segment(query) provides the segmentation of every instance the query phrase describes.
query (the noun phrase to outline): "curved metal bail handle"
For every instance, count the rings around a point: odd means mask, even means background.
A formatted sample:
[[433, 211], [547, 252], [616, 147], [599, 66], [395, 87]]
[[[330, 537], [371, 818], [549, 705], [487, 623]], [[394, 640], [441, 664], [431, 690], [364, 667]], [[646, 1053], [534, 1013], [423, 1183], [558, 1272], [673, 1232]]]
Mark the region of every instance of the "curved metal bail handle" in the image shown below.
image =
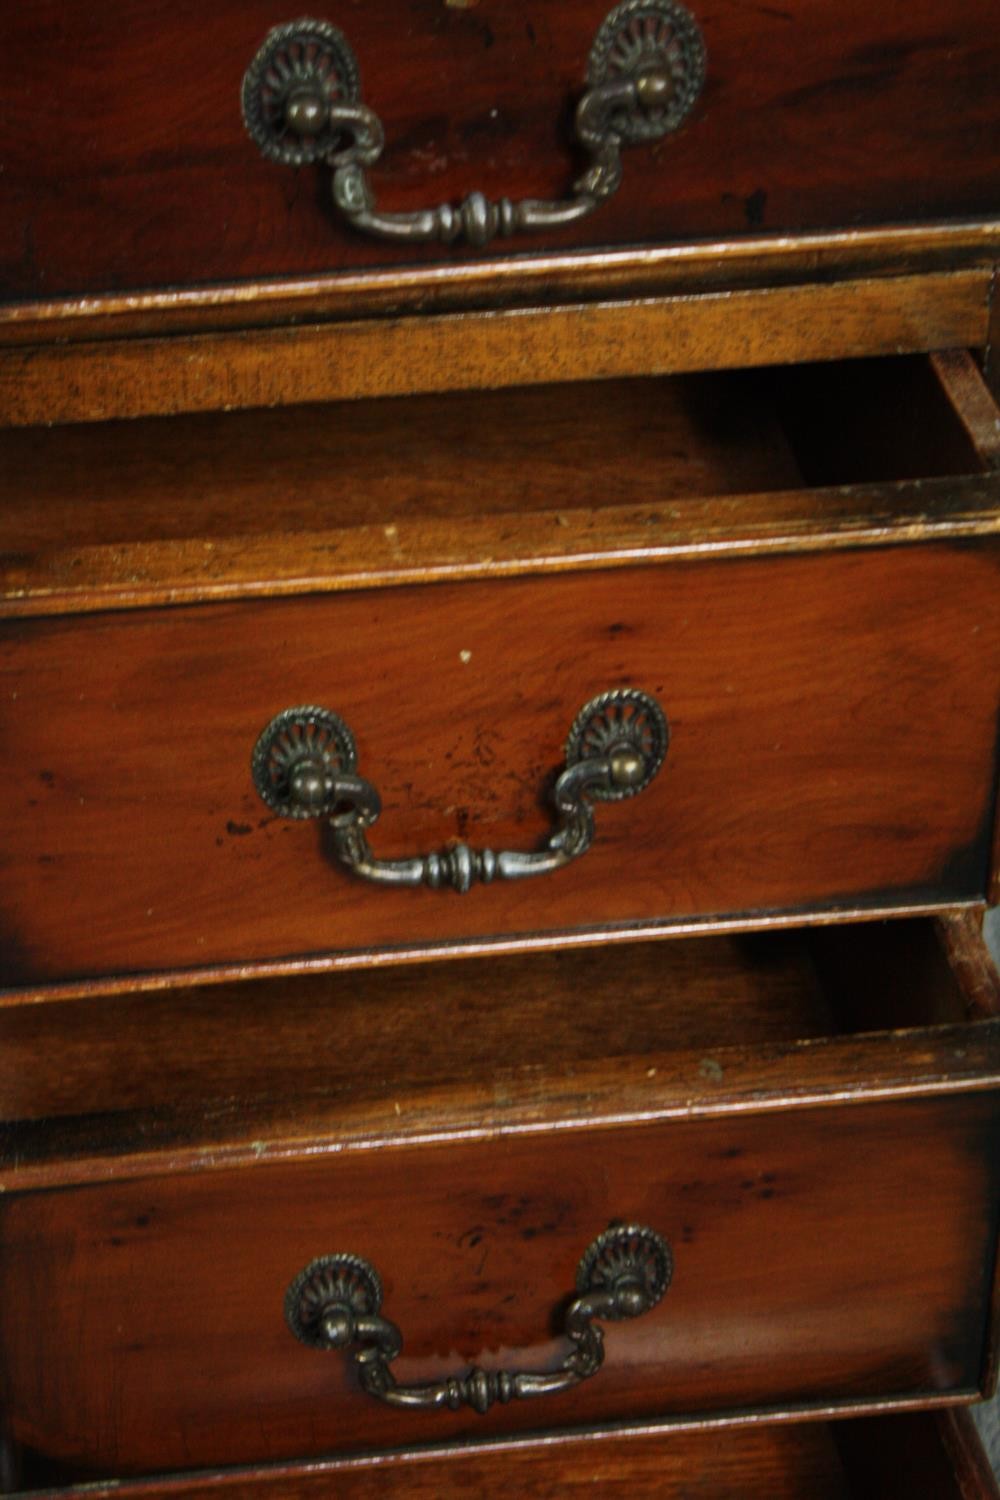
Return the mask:
[[604, 1362], [604, 1338], [596, 1320], [616, 1321], [638, 1317], [657, 1304], [669, 1286], [673, 1270], [672, 1252], [662, 1237], [646, 1227], [633, 1224], [610, 1229], [593, 1241], [581, 1260], [577, 1275], [577, 1294], [565, 1314], [564, 1333], [572, 1347], [555, 1370], [496, 1371], [473, 1367], [468, 1373], [421, 1384], [400, 1384], [390, 1366], [404, 1347], [400, 1328], [380, 1313], [382, 1290], [380, 1276], [367, 1261], [352, 1255], [325, 1256], [310, 1263], [293, 1282], [286, 1295], [286, 1319], [294, 1335], [312, 1348], [350, 1350], [363, 1391], [393, 1407], [428, 1410], [468, 1406], [483, 1415], [494, 1403], [559, 1393], [595, 1376]]
[[445, 887], [464, 894], [476, 883], [530, 877], [555, 871], [586, 853], [593, 841], [595, 828], [592, 800], [618, 800], [636, 795], [648, 785], [663, 763], [670, 738], [666, 718], [655, 699], [637, 690], [620, 688], [587, 702], [574, 723], [566, 746], [566, 764], [557, 781], [554, 796], [557, 824], [540, 851], [496, 851], [460, 843], [443, 850], [406, 858], [384, 859], [374, 855], [365, 832], [381, 814], [381, 799], [374, 785], [356, 774], [356, 750], [351, 732], [337, 714], [321, 708], [288, 709], [271, 721], [258, 740], [252, 762], [254, 780], [261, 797], [280, 815], [294, 818], [325, 817], [329, 823], [333, 856], [355, 876], [383, 885]]
[[458, 205], [446, 203], [413, 212], [380, 211], [366, 171], [379, 160], [386, 139], [380, 118], [360, 100], [360, 69], [345, 36], [329, 23], [305, 19], [273, 28], [244, 75], [242, 97], [245, 125], [265, 156], [290, 165], [323, 162], [333, 169], [333, 202], [354, 228], [383, 239], [406, 243], [465, 239], [477, 248], [519, 232], [559, 229], [593, 212], [621, 184], [621, 146], [659, 139], [678, 128], [691, 112], [705, 82], [706, 58], [703, 37], [695, 19], [679, 0], [622, 0], [603, 21], [589, 54], [586, 88], [575, 111], [575, 141], [590, 157], [588, 168], [563, 199], [490, 200], [481, 192], [472, 192]]
[[334, 203], [355, 229], [385, 240], [408, 242], [440, 241], [448, 244], [463, 237], [473, 246], [482, 247], [498, 236], [507, 238], [517, 233], [559, 229], [587, 216], [616, 191], [622, 179], [621, 139], [611, 124], [616, 111], [640, 112], [661, 106], [670, 81], [663, 72], [650, 72], [635, 78], [617, 80], [589, 89], [576, 110], [576, 137], [592, 158], [590, 167], [574, 185], [571, 195], [559, 200], [501, 198], [492, 202], [481, 192], [470, 193], [458, 207], [449, 203], [411, 212], [387, 212], [379, 209], [365, 168], [378, 161], [384, 142], [384, 128], [376, 115], [365, 106], [334, 107], [328, 114], [331, 128], [353, 138], [350, 145], [326, 158], [333, 171], [332, 194]]
[[[403, 886], [426, 885], [432, 889], [447, 887], [464, 894], [476, 883], [488, 884], [497, 879], [522, 879], [555, 871], [581, 856], [592, 845], [595, 829], [593, 810], [584, 799], [588, 791], [614, 789], [611, 761], [604, 759], [584, 762], [564, 770], [557, 781], [555, 799], [560, 821], [541, 851], [522, 851], [475, 849], [462, 842], [443, 850], [407, 858], [383, 859], [372, 853], [363, 826], [351, 824], [348, 818], [330, 818], [335, 855], [355, 875], [376, 883]], [[379, 794], [367, 783], [363, 783], [377, 800]]]

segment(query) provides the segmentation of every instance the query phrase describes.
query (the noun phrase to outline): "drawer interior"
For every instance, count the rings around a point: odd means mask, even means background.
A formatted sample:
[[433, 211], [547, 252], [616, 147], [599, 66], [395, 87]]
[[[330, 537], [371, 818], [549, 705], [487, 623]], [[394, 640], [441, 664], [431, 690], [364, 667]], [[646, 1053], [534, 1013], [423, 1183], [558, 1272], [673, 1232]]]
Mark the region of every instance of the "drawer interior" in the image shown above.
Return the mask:
[[[185, 1500], [228, 1500], [325, 1500], [332, 1492], [341, 1500], [459, 1500], [473, 1493], [484, 1500], [509, 1495], [575, 1497], [624, 1490], [635, 1500], [787, 1500], [997, 1500], [998, 1488], [970, 1416], [962, 1409], [829, 1423], [753, 1424], [743, 1428], [650, 1434], [611, 1434], [553, 1443], [525, 1443], [501, 1447], [469, 1445], [453, 1452], [411, 1450], [386, 1457], [288, 1467], [278, 1472], [196, 1475], [180, 1482], [87, 1485], [88, 1500], [127, 1499], [133, 1491], [144, 1500], [179, 1494]], [[31, 1466], [18, 1477], [24, 1493], [35, 1493], [51, 1476]]]
[[491, 515], [579, 511], [977, 473], [986, 468], [989, 398], [970, 359], [962, 354], [593, 383], [356, 402], [0, 433], [0, 550], [17, 566], [38, 551], [242, 536], [275, 531], [284, 535]]
[[[383, 967], [8, 1006], [0, 1010], [0, 1114], [11, 1124], [7, 1162], [17, 1178], [34, 1161], [119, 1152], [123, 1141], [140, 1137], [146, 1144], [244, 1140], [259, 1134], [301, 1136], [312, 1114], [319, 1134], [356, 1120], [380, 1130], [418, 1118], [432, 1095], [442, 1116], [470, 1114], [470, 1097], [491, 1099], [501, 1083], [512, 1101], [532, 1101], [542, 1117], [556, 1115], [584, 1078], [609, 1100], [623, 1084], [633, 1105], [661, 1103], [699, 1079], [713, 1085], [742, 1058], [781, 1074], [781, 1059], [838, 1057], [837, 1043], [849, 1038], [955, 1026], [1000, 1014], [995, 975], [972, 914], [940, 920], [918, 919], [711, 936]], [[850, 1053], [855, 1069], [866, 1059]]]
[[[1000, 1027], [996, 978], [967, 919], [768, 934], [392, 970], [7, 1009], [0, 1018], [0, 1107], [8, 1120], [0, 1173], [0, 1353], [12, 1439], [70, 1476], [89, 1478], [332, 1455], [626, 1421], [685, 1428], [761, 1415], [867, 1412], [873, 1406], [970, 1400], [990, 1378], [989, 1302], [995, 1238]], [[348, 1250], [377, 1264], [407, 1341], [406, 1368], [417, 1382], [471, 1364], [549, 1369], [562, 1357], [558, 1316], [585, 1245], [613, 1223], [653, 1224], [672, 1246], [676, 1273], [661, 1315], [614, 1333], [602, 1378], [540, 1404], [498, 1405], [487, 1414], [398, 1412], [361, 1397], [349, 1367], [292, 1340], [281, 1314], [286, 1286], [317, 1255]], [[45, 1384], [58, 1351], [60, 1382]]]

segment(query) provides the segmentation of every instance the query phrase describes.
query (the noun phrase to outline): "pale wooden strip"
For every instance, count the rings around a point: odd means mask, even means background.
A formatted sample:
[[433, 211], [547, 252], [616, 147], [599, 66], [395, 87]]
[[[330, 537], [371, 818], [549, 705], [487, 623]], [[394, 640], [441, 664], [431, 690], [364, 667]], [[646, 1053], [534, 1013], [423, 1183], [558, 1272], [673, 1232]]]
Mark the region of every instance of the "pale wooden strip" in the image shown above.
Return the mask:
[[1000, 534], [1000, 476], [977, 476], [620, 507], [464, 518], [459, 528], [451, 520], [431, 519], [280, 537], [273, 534], [82, 547], [0, 557], [0, 617], [70, 613], [369, 588], [616, 567], [674, 559], [779, 554], [950, 540]]
[[1000, 410], [977, 364], [968, 351], [956, 349], [931, 355], [931, 364], [977, 455], [984, 468], [1000, 469]]
[[911, 274], [990, 265], [1000, 253], [1000, 224], [994, 219], [914, 226], [885, 226], [791, 234], [771, 234], [663, 245], [486, 258], [215, 285], [66, 297], [0, 306], [0, 345], [187, 332], [330, 318], [354, 319], [410, 305], [429, 312], [631, 295], [658, 295], [866, 274]]
[[342, 323], [185, 337], [9, 349], [0, 355], [0, 425], [31, 425], [452, 390], [500, 387], [926, 351], [986, 343], [989, 272], [985, 269], [609, 303]]

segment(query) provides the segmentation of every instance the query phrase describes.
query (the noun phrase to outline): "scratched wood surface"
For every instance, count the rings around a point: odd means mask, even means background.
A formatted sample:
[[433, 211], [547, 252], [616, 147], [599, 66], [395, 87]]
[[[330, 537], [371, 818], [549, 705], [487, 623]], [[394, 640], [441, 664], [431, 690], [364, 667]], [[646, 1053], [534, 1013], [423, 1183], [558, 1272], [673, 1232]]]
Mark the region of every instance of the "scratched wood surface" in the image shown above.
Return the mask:
[[[87, 1005], [70, 1002], [0, 1007], [0, 1115], [16, 1124], [1, 1155], [3, 1185], [23, 1183], [26, 1173], [76, 1173], [83, 1153], [117, 1142], [118, 1158], [130, 1142], [196, 1141], [204, 1148], [266, 1135], [269, 1150], [296, 1129], [301, 1140], [307, 1114], [468, 1084], [491, 1072], [506, 1079], [508, 1112], [527, 1103], [532, 1079], [553, 1099], [563, 1071], [563, 1110], [572, 1110], [574, 1094], [625, 1109], [637, 1079], [657, 1077], [661, 1109], [669, 1083], [649, 1057], [673, 1058], [670, 1077], [684, 1098], [680, 1054], [712, 1055], [721, 1048], [756, 1049], [757, 1064], [739, 1088], [769, 1091], [779, 1083], [783, 1045], [794, 1049], [796, 1086], [806, 1091], [836, 1088], [849, 1067], [866, 1067], [864, 1049], [802, 1049], [801, 1042], [901, 1028], [951, 1027], [1000, 1015], [1000, 985], [974, 913], [945, 917], [691, 938], [683, 942], [610, 945], [438, 964], [389, 965], [359, 974], [336, 972], [96, 997]], [[902, 1044], [880, 1071], [905, 1077], [913, 1062]], [[461, 1017], [461, 1027], [427, 1027], [427, 1016], [453, 1006]], [[629, 997], [610, 1030], [607, 1023], [607, 995], [618, 989]], [[597, 1080], [615, 1059], [625, 1071]], [[725, 1067], [730, 1090], [736, 1088], [732, 1056]], [[330, 1015], [336, 1016], [336, 1045], [330, 1041]], [[635, 1059], [645, 1060], [634, 1077], [627, 1070]]]
[[[836, 1103], [651, 1125], [620, 1120], [613, 1129], [560, 1130], [558, 1117], [540, 1131], [401, 1149], [386, 1132], [383, 1148], [281, 1164], [100, 1183], [59, 1192], [6, 1193], [0, 1213], [0, 1334], [7, 1428], [14, 1441], [94, 1477], [267, 1460], [614, 1420], [970, 1392], [979, 1387], [992, 1272], [1000, 1150], [998, 1097], [966, 1090], [879, 1102]], [[385, 1285], [384, 1312], [404, 1330], [400, 1378], [431, 1381], [479, 1362], [493, 1368], [553, 1367], [561, 1358], [560, 1312], [574, 1287], [577, 1261], [593, 1237], [616, 1221], [646, 1223], [668, 1238], [675, 1260], [674, 1282], [658, 1307], [635, 1323], [608, 1326], [606, 1363], [599, 1376], [565, 1395], [493, 1409], [489, 1415], [395, 1411], [360, 1393], [345, 1359], [299, 1345], [283, 1322], [284, 1290], [315, 1256], [350, 1251], [376, 1264]]]
[[[335, 220], [322, 174], [267, 164], [244, 132], [238, 103], [241, 74], [269, 27], [289, 17], [269, 0], [222, 0], [208, 9], [188, 0], [166, 5], [114, 0], [102, 6], [41, 0], [29, 7], [5, 7], [0, 32], [6, 71], [4, 171], [0, 180], [0, 291], [8, 299], [184, 285], [473, 256], [474, 251], [392, 248], [344, 230]], [[708, 85], [694, 115], [677, 137], [627, 153], [623, 186], [589, 223], [504, 247], [528, 250], [990, 215], [998, 196], [1000, 30], [992, 0], [882, 0], [813, 0], [809, 5], [749, 9], [738, 0], [692, 0], [710, 55]], [[388, 145], [374, 180], [385, 205], [410, 210], [479, 189], [493, 196], [548, 196], [565, 192], [582, 163], [571, 142], [572, 103], [581, 91], [590, 43], [608, 8], [607, 0], [537, 0], [531, 9], [494, 0], [459, 7], [436, 0], [399, 0], [389, 8], [350, 1], [325, 14], [346, 32], [359, 58], [365, 98], [384, 120]], [[53, 99], [59, 99], [59, 130], [39, 128]]]
[[[11, 984], [301, 957], [707, 915], [969, 901], [985, 892], [993, 818], [1000, 638], [997, 542], [653, 566], [249, 603], [8, 622], [2, 634], [2, 721], [8, 768], [0, 797], [10, 852], [0, 873], [5, 982]], [[344, 716], [358, 738], [360, 770], [378, 785], [385, 809], [371, 842], [384, 855], [414, 854], [461, 838], [496, 848], [533, 848], [551, 827], [547, 798], [573, 716], [595, 693], [629, 684], [655, 694], [674, 727], [665, 769], [639, 799], [598, 809], [596, 844], [576, 865], [537, 882], [498, 882], [467, 894], [370, 887], [333, 865], [319, 826], [275, 819], [255, 793], [248, 766], [255, 741], [274, 713], [297, 704], [322, 703]]]
[[951, 269], [923, 275], [873, 276], [828, 284], [821, 278], [805, 285], [773, 286], [576, 305], [516, 307], [512, 309], [352, 320], [203, 333], [169, 339], [127, 338], [10, 347], [0, 352], [0, 425], [37, 425], [409, 394], [765, 365], [983, 346], [987, 342], [991, 272], [990, 263], [974, 269]]
[[[516, 389], [504, 391], [310, 405], [269, 411], [0, 431], [0, 556], [74, 548], [276, 533], [307, 546], [308, 533], [433, 519], [450, 522], [460, 537], [461, 523], [486, 515], [523, 516], [541, 510], [581, 510], [633, 503], [639, 494], [662, 503], [712, 496], [796, 489], [802, 478], [766, 376], [747, 372]], [[976, 471], [968, 453], [952, 462], [946, 436], [956, 419], [940, 397], [924, 422], [940, 439], [942, 452], [935, 464], [913, 465], [899, 441], [893, 478]], [[912, 386], [927, 369], [922, 361], [888, 361], [879, 392]], [[851, 368], [840, 377], [846, 393], [857, 381]]]

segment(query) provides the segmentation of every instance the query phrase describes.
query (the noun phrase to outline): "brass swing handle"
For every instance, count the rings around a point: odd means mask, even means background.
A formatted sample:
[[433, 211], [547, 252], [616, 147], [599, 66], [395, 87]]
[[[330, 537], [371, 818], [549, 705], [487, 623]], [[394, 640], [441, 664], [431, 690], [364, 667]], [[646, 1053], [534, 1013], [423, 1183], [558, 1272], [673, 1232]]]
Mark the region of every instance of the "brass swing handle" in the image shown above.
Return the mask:
[[577, 1296], [568, 1304], [563, 1331], [572, 1346], [557, 1369], [550, 1371], [495, 1371], [474, 1367], [465, 1374], [424, 1384], [400, 1385], [390, 1367], [404, 1345], [399, 1327], [381, 1315], [382, 1285], [375, 1267], [357, 1255], [341, 1254], [320, 1257], [305, 1267], [288, 1288], [285, 1300], [286, 1321], [297, 1339], [313, 1348], [350, 1350], [363, 1391], [394, 1407], [456, 1410], [466, 1405], [483, 1415], [493, 1404], [562, 1392], [595, 1375], [604, 1363], [604, 1341], [598, 1322], [636, 1318], [657, 1304], [670, 1284], [673, 1266], [671, 1249], [657, 1233], [636, 1224], [609, 1229], [589, 1246], [577, 1269]]
[[352, 874], [383, 885], [449, 887], [463, 894], [476, 882], [524, 878], [554, 871], [587, 852], [595, 833], [592, 800], [618, 800], [635, 795], [646, 787], [664, 762], [670, 730], [656, 699], [632, 688], [605, 693], [587, 703], [575, 720], [566, 745], [566, 763], [553, 791], [558, 823], [540, 851], [501, 851], [473, 849], [463, 842], [438, 852], [400, 859], [382, 859], [373, 854], [365, 832], [381, 815], [381, 799], [374, 785], [356, 773], [357, 753], [353, 735], [340, 716], [319, 707], [291, 708], [277, 715], [264, 730], [252, 753], [252, 774], [259, 796], [279, 815], [295, 819], [327, 817], [335, 856]]
[[575, 112], [575, 139], [589, 157], [589, 165], [564, 199], [491, 200], [473, 191], [458, 207], [448, 203], [415, 212], [379, 211], [367, 172], [382, 155], [386, 137], [380, 118], [360, 100], [360, 73], [354, 53], [342, 33], [328, 22], [302, 20], [278, 26], [270, 32], [248, 68], [242, 84], [243, 115], [249, 133], [266, 157], [291, 166], [325, 162], [333, 171], [332, 192], [335, 205], [354, 228], [384, 239], [407, 242], [467, 240], [479, 248], [498, 236], [560, 228], [587, 215], [616, 191], [622, 178], [621, 146], [658, 139], [679, 128], [690, 112], [703, 86], [706, 66], [704, 42], [697, 22], [678, 0], [624, 0], [606, 17], [591, 48], [586, 89]]

